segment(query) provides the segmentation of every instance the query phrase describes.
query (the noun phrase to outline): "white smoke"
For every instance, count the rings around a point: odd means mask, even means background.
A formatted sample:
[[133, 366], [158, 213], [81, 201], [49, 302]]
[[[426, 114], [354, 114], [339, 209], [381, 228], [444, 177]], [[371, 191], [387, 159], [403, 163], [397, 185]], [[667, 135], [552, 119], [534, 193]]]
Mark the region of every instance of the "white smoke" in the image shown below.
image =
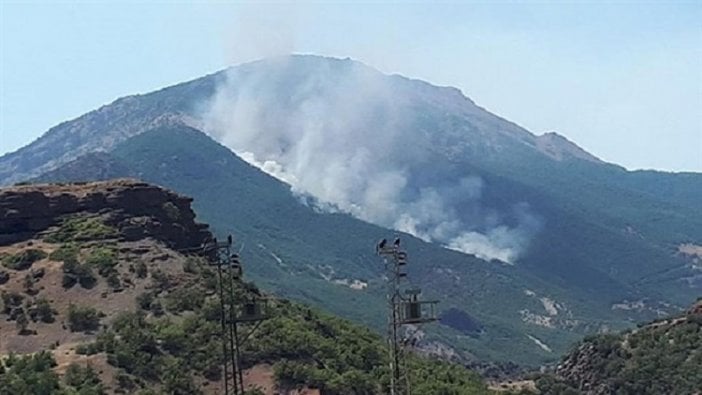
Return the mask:
[[[415, 126], [417, 116], [407, 86], [413, 82], [397, 77], [388, 77], [356, 62], [312, 57], [280, 57], [231, 69], [226, 83], [221, 86], [207, 108], [204, 118], [208, 133], [252, 164], [291, 185], [294, 194], [313, 197], [316, 207], [329, 211], [341, 211], [373, 223], [402, 231], [487, 260], [494, 259], [513, 264], [540, 225], [525, 204], [514, 205], [508, 216], [486, 208], [481, 204], [484, 182], [478, 175], [449, 176], [442, 171], [429, 142], [432, 132]], [[511, 226], [503, 221], [507, 217], [516, 219]]]

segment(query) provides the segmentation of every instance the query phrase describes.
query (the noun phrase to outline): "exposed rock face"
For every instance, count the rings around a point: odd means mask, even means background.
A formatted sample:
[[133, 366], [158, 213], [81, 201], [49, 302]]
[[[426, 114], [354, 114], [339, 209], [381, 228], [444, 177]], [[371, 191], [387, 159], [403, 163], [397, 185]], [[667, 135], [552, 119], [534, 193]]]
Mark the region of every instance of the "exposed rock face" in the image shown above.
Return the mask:
[[10, 187], [0, 189], [0, 245], [6, 245], [27, 239], [59, 223], [67, 215], [81, 213], [100, 215], [107, 224], [118, 229], [122, 240], [136, 240], [146, 237], [152, 237], [164, 242], [174, 249], [185, 249], [199, 247], [205, 239], [211, 236], [206, 225], [194, 222], [195, 214], [190, 206], [192, 199], [153, 185], [130, 179], [122, 179], [103, 182], [67, 184], [42, 184]]
[[557, 374], [569, 383], [575, 384], [579, 390], [583, 391], [589, 394], [607, 394], [611, 393], [611, 389], [601, 381], [601, 372], [592, 368], [593, 361], [597, 361], [601, 358], [598, 351], [595, 346], [589, 343], [586, 343], [579, 346], [563, 360], [556, 370]]

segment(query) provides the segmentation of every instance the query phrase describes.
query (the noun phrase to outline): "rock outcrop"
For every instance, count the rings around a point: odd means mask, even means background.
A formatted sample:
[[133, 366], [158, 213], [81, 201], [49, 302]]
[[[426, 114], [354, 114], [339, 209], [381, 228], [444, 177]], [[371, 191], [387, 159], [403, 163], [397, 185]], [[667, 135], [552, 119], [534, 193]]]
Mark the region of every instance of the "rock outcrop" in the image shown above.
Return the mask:
[[121, 179], [112, 181], [68, 184], [41, 184], [17, 186], [0, 189], [0, 246], [32, 238], [33, 236], [61, 223], [67, 216], [76, 214], [99, 215], [105, 223], [119, 230], [119, 237], [125, 240], [136, 240], [146, 237], [151, 237], [164, 242], [174, 249], [185, 249], [198, 248], [206, 238], [211, 237], [206, 225], [195, 222], [195, 214], [191, 208], [192, 199], [157, 186], [130, 179]]

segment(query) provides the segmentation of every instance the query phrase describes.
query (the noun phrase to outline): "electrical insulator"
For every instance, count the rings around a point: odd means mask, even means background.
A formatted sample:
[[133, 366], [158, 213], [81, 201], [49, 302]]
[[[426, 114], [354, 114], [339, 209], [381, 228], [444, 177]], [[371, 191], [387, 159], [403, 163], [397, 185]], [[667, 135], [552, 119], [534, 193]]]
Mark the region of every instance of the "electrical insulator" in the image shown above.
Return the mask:
[[402, 266], [407, 264], [407, 253], [403, 251], [402, 251], [397, 254], [397, 262], [399, 266]]

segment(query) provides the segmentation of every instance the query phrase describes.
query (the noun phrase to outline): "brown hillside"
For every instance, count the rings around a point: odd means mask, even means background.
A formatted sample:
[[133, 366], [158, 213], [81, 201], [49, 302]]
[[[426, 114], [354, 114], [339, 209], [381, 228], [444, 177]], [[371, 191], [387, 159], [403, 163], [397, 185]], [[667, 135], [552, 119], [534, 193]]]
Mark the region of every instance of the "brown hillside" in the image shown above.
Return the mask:
[[[62, 185], [27, 185], [0, 189], [0, 324], [0, 358], [11, 353], [26, 354], [50, 349], [57, 363], [54, 371], [63, 375], [70, 364], [88, 365], [97, 371], [108, 392], [113, 393], [119, 386], [116, 380], [118, 369], [108, 363], [104, 351], [87, 356], [81, 349], [94, 342], [102, 328], [108, 327], [119, 313], [134, 310], [139, 302], [139, 296], [148, 293], [164, 296], [180, 288], [201, 286], [199, 278], [187, 267], [193, 262], [184, 253], [198, 248], [206, 238], [211, 237], [206, 225], [194, 222], [195, 215], [190, 206], [191, 199], [152, 185], [127, 179], [104, 182]], [[270, 365], [253, 366], [245, 374], [246, 387], [257, 387], [267, 394], [278, 393]], [[71, 310], [78, 308], [95, 308], [98, 324], [90, 328], [75, 328], [70, 318]], [[210, 382], [200, 381], [204, 393], [219, 393], [218, 381]], [[89, 267], [91, 281], [82, 281], [78, 277], [85, 274], [71, 267]]]

